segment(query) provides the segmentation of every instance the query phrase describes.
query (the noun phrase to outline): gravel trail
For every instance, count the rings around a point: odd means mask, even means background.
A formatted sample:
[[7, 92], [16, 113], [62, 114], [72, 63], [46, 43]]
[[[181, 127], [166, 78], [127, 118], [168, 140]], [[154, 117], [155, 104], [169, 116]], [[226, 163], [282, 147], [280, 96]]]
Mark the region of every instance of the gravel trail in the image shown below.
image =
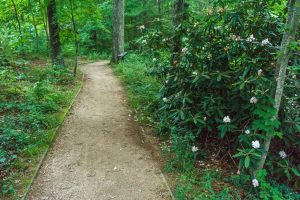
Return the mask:
[[113, 74], [106, 61], [103, 61], [85, 65], [82, 69], [85, 74], [85, 82], [81, 92], [76, 101], [70, 114], [65, 121], [55, 142], [45, 160], [28, 196], [28, 200], [112, 200], [163, 200], [170, 199], [167, 190], [160, 173], [159, 164], [152, 157], [150, 152], [138, 144], [139, 136], [141, 130], [139, 126], [128, 117], [129, 114], [123, 89], [119, 81]]

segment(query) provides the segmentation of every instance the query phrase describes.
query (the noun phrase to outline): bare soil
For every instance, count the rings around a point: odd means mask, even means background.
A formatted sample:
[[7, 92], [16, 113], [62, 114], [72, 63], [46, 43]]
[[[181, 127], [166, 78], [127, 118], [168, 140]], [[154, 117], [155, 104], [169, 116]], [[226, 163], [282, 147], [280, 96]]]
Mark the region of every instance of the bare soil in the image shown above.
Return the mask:
[[34, 183], [27, 199], [32, 200], [66, 200], [70, 199], [79, 200], [157, 200], [170, 199], [166, 185], [161, 177], [159, 160], [153, 157], [153, 153], [149, 149], [143, 147], [141, 128], [135, 122], [130, 119], [125, 96], [121, 85], [119, 81], [113, 74], [111, 69], [107, 66], [107, 62], [102, 61], [86, 65], [82, 69], [86, 75], [85, 83], [81, 92], [78, 97], [72, 110], [61, 129], [56, 141], [48, 154]]

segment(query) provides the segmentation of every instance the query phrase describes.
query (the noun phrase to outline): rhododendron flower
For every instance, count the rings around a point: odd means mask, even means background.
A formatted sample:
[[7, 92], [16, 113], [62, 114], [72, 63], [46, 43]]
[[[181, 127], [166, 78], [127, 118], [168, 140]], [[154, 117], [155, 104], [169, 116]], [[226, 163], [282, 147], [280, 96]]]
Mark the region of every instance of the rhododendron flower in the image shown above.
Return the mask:
[[271, 44], [268, 39], [266, 39], [262, 41], [261, 44], [263, 46]]
[[147, 41], [146, 40], [142, 40], [142, 44], [147, 44]]
[[229, 116], [225, 116], [223, 119], [223, 122], [226, 123], [230, 123], [231, 121], [230, 117]]
[[205, 122], [207, 119], [206, 115], [203, 119]]
[[187, 49], [186, 47], [182, 49], [182, 51], [185, 55], [188, 50], [188, 47]]
[[144, 30], [145, 28], [145, 26], [143, 25], [139, 26], [136, 27], [140, 30]]
[[280, 157], [283, 159], [285, 159], [287, 157], [287, 153], [286, 155], [285, 150], [284, 152], [283, 150], [279, 152]]
[[245, 134], [250, 134], [250, 130], [248, 128], [246, 131], [245, 129]]
[[212, 54], [208, 54], [208, 59], [211, 60], [212, 58]]
[[153, 62], [156, 62], [158, 60], [155, 58], [153, 58]]
[[164, 102], [167, 102], [168, 100], [165, 96], [163, 99]]
[[192, 152], [197, 152], [199, 150], [198, 147], [194, 146], [192, 148]]
[[264, 70], [260, 69], [258, 71], [258, 76], [262, 76], [263, 75], [263, 71]]
[[258, 101], [259, 100], [255, 97], [252, 97], [250, 100], [251, 105], [252, 104], [256, 104]]
[[198, 74], [195, 70], [192, 74], [196, 76], [198, 75]]
[[256, 149], [260, 148], [260, 143], [257, 139], [256, 141], [252, 141], [252, 146], [255, 150]]
[[233, 35], [232, 34], [231, 39], [235, 41], [240, 41], [241, 39], [241, 37], [239, 36]]
[[258, 187], [259, 185], [259, 183], [257, 179], [255, 177], [252, 181], [253, 188], [254, 187]]
[[246, 40], [248, 42], [254, 42], [256, 39], [252, 33]]

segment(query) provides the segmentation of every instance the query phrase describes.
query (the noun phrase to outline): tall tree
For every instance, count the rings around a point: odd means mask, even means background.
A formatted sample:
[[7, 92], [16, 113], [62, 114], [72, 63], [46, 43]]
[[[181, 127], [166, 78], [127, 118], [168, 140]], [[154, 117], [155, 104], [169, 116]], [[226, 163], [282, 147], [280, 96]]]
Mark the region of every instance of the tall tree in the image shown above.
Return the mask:
[[30, 8], [29, 8], [31, 13], [33, 26], [35, 31], [35, 36], [36, 46], [36, 50], [40, 49], [39, 48], [39, 36], [37, 27], [37, 23], [36, 18], [34, 12], [35, 5], [32, 4], [31, 0], [28, 0], [28, 3]]
[[113, 0], [113, 25], [112, 44], [113, 42], [112, 49], [112, 63], [117, 63], [118, 61], [118, 55], [124, 52], [124, 20], [125, 4], [124, 0]]
[[70, 8], [71, 12], [72, 28], [73, 26], [74, 40], [75, 51], [74, 62], [74, 76], [76, 76], [78, 63], [78, 50], [79, 46], [78, 39], [77, 29], [75, 17], [74, 11], [75, 7], [74, 9], [74, 4], [73, 0], [69, 0]]
[[[295, 41], [295, 37], [297, 28], [299, 24], [300, 16], [300, 0], [289, 0], [288, 17], [286, 24], [286, 28], [282, 39], [281, 46], [276, 68], [278, 69], [277, 77], [276, 79], [277, 83], [275, 95], [275, 102], [274, 107], [276, 110], [276, 116], [273, 118], [277, 118], [281, 103], [281, 99], [282, 99], [285, 82], [288, 63], [291, 55], [291, 50], [290, 46], [293, 41]], [[272, 138], [273, 137], [267, 134], [267, 138], [264, 143], [264, 148], [265, 152], [262, 156], [258, 165], [254, 172], [254, 176], [258, 170], [262, 169], [264, 165], [266, 160], [267, 154], [269, 150]]]
[[64, 61], [61, 52], [61, 47], [59, 33], [59, 28], [57, 14], [56, 5], [56, 1], [54, 0], [49, 0], [47, 8], [48, 20], [49, 27], [50, 43], [51, 53], [52, 65], [64, 65]]
[[18, 29], [20, 36], [22, 35], [21, 26], [21, 22], [19, 16], [19, 15], [16, 4], [15, 4], [14, 0], [11, 0], [14, 10], [16, 19], [18, 24]]
[[44, 28], [47, 40], [47, 47], [48, 47], [50, 42], [49, 35], [48, 26], [48, 22], [46, 21], [48, 21], [45, 6], [46, 5], [42, 4], [41, 0], [38, 0], [38, 1], [40, 8], [40, 12], [42, 17], [43, 23]]
[[177, 32], [178, 28], [179, 25], [184, 21], [185, 5], [184, 0], [174, 0], [173, 9], [173, 24], [175, 31], [175, 35], [173, 39], [173, 44], [171, 61], [171, 65], [174, 66], [178, 62], [179, 56], [179, 52], [180, 52], [182, 48], [181, 41], [181, 34]]

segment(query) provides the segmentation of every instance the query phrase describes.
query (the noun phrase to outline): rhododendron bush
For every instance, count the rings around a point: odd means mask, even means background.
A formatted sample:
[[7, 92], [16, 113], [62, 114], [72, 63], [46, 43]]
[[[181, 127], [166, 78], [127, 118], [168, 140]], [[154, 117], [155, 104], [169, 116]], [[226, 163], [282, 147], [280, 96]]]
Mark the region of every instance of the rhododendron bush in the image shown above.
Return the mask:
[[[201, 148], [213, 147], [219, 154], [227, 154], [229, 160], [233, 159], [238, 162], [236, 166], [238, 173], [251, 175], [264, 151], [262, 147], [267, 135], [271, 135], [273, 138], [265, 167], [268, 173], [274, 180], [287, 183], [299, 189], [300, 185], [300, 146], [299, 63], [299, 43], [295, 42], [291, 47], [293, 54], [290, 60], [287, 75], [286, 85], [278, 117], [274, 107], [274, 96], [276, 88], [276, 79], [278, 71], [276, 64], [279, 49], [286, 20], [285, 3], [280, 1], [251, 0], [247, 1], [217, 1], [212, 8], [207, 10], [204, 17], [190, 12], [187, 20], [176, 28], [175, 34], [181, 38], [181, 50], [175, 60], [170, 64], [165, 52], [171, 49], [172, 36], [161, 32], [157, 27], [141, 37], [144, 44], [144, 52], [153, 56], [153, 62], [152, 73], [157, 75], [165, 83], [161, 89], [158, 115], [159, 119], [159, 130], [162, 135], [171, 135], [173, 150], [177, 155], [177, 159], [173, 163], [175, 167], [182, 167], [182, 161], [178, 157], [182, 151], [196, 152]], [[252, 186], [257, 188], [260, 184], [259, 178], [252, 176]]]

